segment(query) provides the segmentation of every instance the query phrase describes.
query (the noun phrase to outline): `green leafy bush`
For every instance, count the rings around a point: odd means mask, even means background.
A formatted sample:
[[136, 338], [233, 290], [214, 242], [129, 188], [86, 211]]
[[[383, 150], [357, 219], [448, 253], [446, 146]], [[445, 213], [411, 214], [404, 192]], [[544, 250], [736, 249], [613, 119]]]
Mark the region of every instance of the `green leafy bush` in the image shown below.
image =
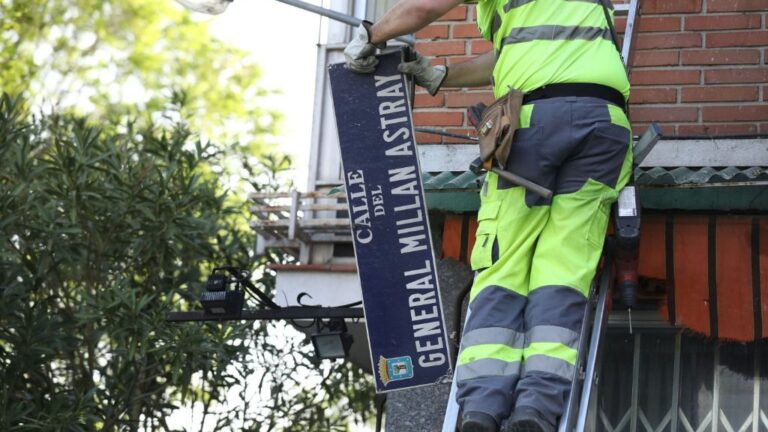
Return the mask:
[[[348, 429], [350, 416], [364, 422], [370, 414], [371, 386], [361, 372], [348, 364], [315, 368], [301, 339], [281, 323], [171, 324], [164, 321], [166, 311], [197, 308], [197, 296], [211, 267], [226, 264], [261, 270], [259, 283], [268, 291], [272, 280], [263, 265], [281, 256], [252, 257], [253, 235], [245, 222], [244, 203], [227, 196], [212, 168], [220, 154], [216, 147], [199, 141], [180, 123], [171, 129], [145, 128], [137, 131], [129, 124], [107, 134], [82, 119], [55, 116], [33, 119], [24, 111], [22, 101], [3, 94], [0, 105], [0, 349], [0, 430], [172, 430], [166, 419], [181, 405], [202, 405], [204, 415], [215, 417], [214, 429], [324, 431]], [[230, 388], [240, 388], [239, 401], [227, 404]]]

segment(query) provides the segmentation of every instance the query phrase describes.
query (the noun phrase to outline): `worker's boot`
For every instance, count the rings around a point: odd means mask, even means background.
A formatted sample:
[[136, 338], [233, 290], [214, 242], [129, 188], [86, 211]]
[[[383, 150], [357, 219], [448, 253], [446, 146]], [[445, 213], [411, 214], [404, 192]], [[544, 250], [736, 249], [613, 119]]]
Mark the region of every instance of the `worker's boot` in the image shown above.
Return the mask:
[[555, 432], [555, 427], [551, 423], [544, 419], [538, 411], [532, 408], [526, 407], [520, 407], [515, 410], [509, 420], [504, 432]]
[[499, 426], [493, 417], [485, 413], [476, 411], [468, 411], [462, 417], [461, 432], [499, 432]]

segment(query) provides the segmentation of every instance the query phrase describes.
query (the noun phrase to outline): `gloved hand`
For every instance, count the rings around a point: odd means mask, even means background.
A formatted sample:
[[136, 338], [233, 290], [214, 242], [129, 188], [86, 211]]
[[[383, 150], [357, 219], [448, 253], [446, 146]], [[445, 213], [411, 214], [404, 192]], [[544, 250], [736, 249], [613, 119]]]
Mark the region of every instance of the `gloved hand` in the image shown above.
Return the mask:
[[398, 69], [400, 72], [413, 75], [415, 80], [416, 84], [424, 88], [433, 96], [438, 92], [440, 87], [447, 76], [448, 70], [447, 66], [432, 66], [428, 58], [422, 56], [417, 52], [415, 52], [416, 60], [399, 64]]
[[384, 49], [386, 46], [386, 42], [375, 45], [370, 42], [370, 28], [373, 24], [368, 21], [363, 21], [358, 28], [357, 34], [344, 50], [344, 54], [346, 58], [346, 67], [351, 70], [358, 73], [373, 73], [378, 62], [374, 55], [377, 49]]

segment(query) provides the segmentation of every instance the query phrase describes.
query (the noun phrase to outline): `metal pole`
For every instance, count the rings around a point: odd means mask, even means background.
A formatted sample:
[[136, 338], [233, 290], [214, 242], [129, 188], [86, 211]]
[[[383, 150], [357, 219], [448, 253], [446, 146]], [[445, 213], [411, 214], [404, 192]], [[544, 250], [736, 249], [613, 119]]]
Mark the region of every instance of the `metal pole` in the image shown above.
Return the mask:
[[[360, 25], [362, 19], [358, 18], [332, 10], [304, 2], [300, 0], [276, 0], [279, 2], [293, 6], [319, 15], [342, 22], [355, 27]], [[410, 46], [414, 46], [415, 40], [412, 36], [402, 36], [394, 38]]]
[[681, 374], [681, 364], [682, 342], [682, 332], [678, 331], [675, 336], [675, 349], [674, 353], [673, 376], [672, 404], [671, 427], [671, 432], [677, 432], [678, 428], [680, 407], [679, 408]]
[[721, 347], [719, 342], [715, 342], [714, 365], [713, 401], [712, 410], [712, 432], [718, 432], [720, 420], [720, 361]]
[[630, 431], [636, 431], [637, 429], [639, 410], [639, 385], [640, 363], [640, 354], [642, 333], [638, 333], [635, 337], [634, 343], [633, 362], [633, 376], [632, 381], [631, 406]]
[[754, 341], [754, 360], [753, 391], [753, 397], [752, 432], [759, 432], [760, 426], [760, 417], [761, 407], [760, 403], [761, 383], [762, 375], [761, 377], [760, 359], [761, 355], [760, 351], [761, 347], [761, 341]]
[[169, 322], [210, 321], [227, 321], [282, 320], [305, 319], [340, 318], [364, 318], [364, 310], [360, 307], [308, 307], [285, 307], [277, 309], [247, 309], [242, 311], [240, 315], [236, 316], [223, 316], [209, 315], [202, 311], [170, 312], [166, 313], [165, 320]]

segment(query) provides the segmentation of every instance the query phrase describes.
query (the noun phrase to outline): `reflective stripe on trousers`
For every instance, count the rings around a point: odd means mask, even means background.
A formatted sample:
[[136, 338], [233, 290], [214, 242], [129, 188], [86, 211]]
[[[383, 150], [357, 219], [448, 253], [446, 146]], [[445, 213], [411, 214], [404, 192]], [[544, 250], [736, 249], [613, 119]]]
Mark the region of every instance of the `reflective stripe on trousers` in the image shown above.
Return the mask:
[[457, 368], [457, 399], [464, 411], [482, 411], [502, 422], [515, 406], [533, 407], [554, 424], [562, 411], [574, 372], [579, 336], [588, 290], [601, 253], [611, 205], [631, 174], [631, 161], [629, 124], [621, 110], [599, 99], [567, 97], [541, 100], [524, 110], [523, 128], [516, 133], [507, 169], [553, 190], [555, 196], [547, 200], [504, 181], [489, 173], [482, 191], [476, 243], [472, 255], [473, 268], [478, 271], [470, 296], [471, 315], [465, 327]]

